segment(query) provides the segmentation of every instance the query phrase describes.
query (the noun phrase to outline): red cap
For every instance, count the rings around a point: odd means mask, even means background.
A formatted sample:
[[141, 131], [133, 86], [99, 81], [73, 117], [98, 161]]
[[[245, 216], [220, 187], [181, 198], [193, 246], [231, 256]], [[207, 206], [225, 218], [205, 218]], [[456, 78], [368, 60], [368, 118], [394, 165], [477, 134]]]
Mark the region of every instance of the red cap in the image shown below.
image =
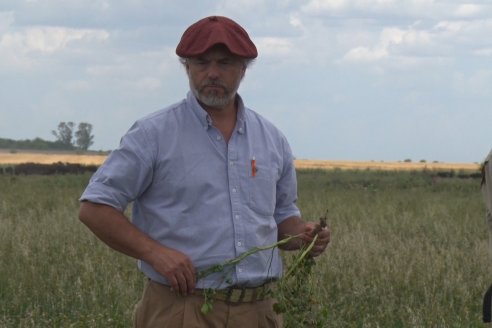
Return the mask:
[[221, 16], [211, 16], [201, 19], [192, 25], [184, 32], [176, 49], [176, 54], [181, 57], [186, 58], [201, 55], [213, 46], [219, 44], [225, 45], [232, 54], [246, 58], [257, 58], [257, 50], [246, 31], [238, 24], [229, 18]]

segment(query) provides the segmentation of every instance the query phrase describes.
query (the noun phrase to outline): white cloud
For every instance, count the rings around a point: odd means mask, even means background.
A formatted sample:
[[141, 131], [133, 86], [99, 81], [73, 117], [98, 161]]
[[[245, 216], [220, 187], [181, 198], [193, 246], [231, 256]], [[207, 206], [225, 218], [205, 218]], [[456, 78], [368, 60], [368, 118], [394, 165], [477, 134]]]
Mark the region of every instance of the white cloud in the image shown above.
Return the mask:
[[[26, 70], [31, 69], [45, 67], [43, 61], [48, 60], [54, 60], [54, 56], [63, 55], [66, 60], [77, 52], [81, 53], [93, 51], [94, 45], [106, 41], [109, 37], [109, 33], [103, 30], [95, 29], [77, 29], [60, 27], [42, 26], [37, 26], [21, 28], [15, 28], [15, 25], [10, 25], [3, 34], [0, 34], [0, 69], [7, 71], [13, 71], [16, 69]], [[59, 57], [57, 60], [60, 65], [61, 61]], [[52, 71], [53, 67], [48, 69]]]
[[72, 80], [68, 81], [64, 84], [64, 88], [67, 90], [77, 91], [82, 90], [90, 90], [91, 86], [91, 85], [88, 81], [84, 80], [76, 79], [78, 80]]
[[216, 13], [224, 13], [225, 16], [229, 16], [234, 19], [253, 13], [257, 14], [264, 13], [268, 11], [269, 7], [266, 0], [238, 0], [232, 1], [222, 0], [216, 7]]
[[14, 22], [14, 13], [12, 12], [1, 12], [0, 10], [0, 36], [6, 32], [7, 32], [9, 28]]
[[488, 48], [481, 48], [474, 51], [473, 50], [473, 54], [477, 55], [478, 56], [492, 56], [492, 47]]
[[291, 55], [294, 51], [294, 49], [292, 41], [286, 38], [272, 37], [264, 37], [262, 38], [258, 38], [256, 42], [257, 47], [259, 52], [261, 52], [262, 56], [271, 57], [285, 57]]
[[361, 61], [363, 62], [380, 60], [388, 57], [394, 54], [401, 55], [401, 51], [398, 51], [398, 48], [406, 48], [419, 47], [429, 45], [432, 41], [432, 37], [428, 32], [416, 30], [412, 27], [405, 30], [399, 28], [392, 27], [388, 28], [385, 28], [381, 31], [378, 43], [372, 47], [368, 46], [359, 46], [351, 49], [344, 55], [343, 60], [350, 61]]
[[87, 67], [87, 73], [95, 78], [106, 76], [111, 76], [118, 79], [129, 79], [133, 80], [142, 78], [142, 76], [150, 75], [165, 74], [169, 71], [180, 65], [176, 55], [174, 53], [169, 47], [161, 51], [144, 51], [132, 53], [125, 53], [119, 54], [105, 60], [100, 64], [97, 63]]
[[467, 23], [466, 21], [440, 21], [435, 27], [436, 30], [438, 30], [449, 33], [454, 34], [463, 30]]
[[89, 75], [98, 78], [96, 77], [112, 76], [121, 75], [121, 72], [125, 71], [130, 69], [130, 67], [125, 65], [124, 63], [120, 63], [118, 58], [115, 58], [113, 63], [107, 63], [99, 65], [94, 65], [88, 66], [86, 70]]
[[490, 38], [492, 30], [492, 19], [478, 19], [474, 20], [443, 20], [436, 24], [435, 29], [451, 33], [467, 33], [474, 34], [478, 37], [483, 38]]
[[358, 47], [351, 49], [344, 55], [343, 59], [347, 61], [356, 62], [366, 62], [379, 60], [387, 57], [388, 53], [386, 49], [380, 47], [372, 49], [364, 47]]
[[417, 22], [405, 28], [397, 27], [383, 27], [379, 34], [377, 41], [372, 41], [368, 38], [361, 43], [349, 45], [341, 61], [354, 62], [372, 62], [386, 60], [396, 60], [403, 65], [413, 65], [431, 60], [438, 64], [449, 63], [445, 58], [458, 59], [464, 51], [479, 56], [489, 56], [491, 52], [490, 44], [492, 40], [492, 19], [476, 19], [474, 20], [445, 20], [437, 22], [434, 26], [427, 26], [421, 22]]
[[459, 17], [471, 17], [476, 15], [480, 13], [482, 8], [480, 5], [467, 3], [468, 4], [463, 4], [459, 6], [458, 7], [455, 11], [454, 14]]
[[145, 77], [138, 80], [137, 80], [135, 84], [138, 89], [143, 90], [156, 90], [160, 88], [161, 88], [161, 83], [160, 79], [153, 77]]
[[480, 70], [468, 74], [461, 72], [455, 73], [452, 81], [454, 88], [458, 93], [465, 94], [479, 95], [486, 96], [490, 95], [490, 90], [492, 90], [492, 70]]
[[85, 40], [88, 41], [103, 41], [109, 38], [109, 33], [103, 30], [85, 29], [75, 29], [59, 27], [31, 27], [19, 32], [7, 33], [0, 39], [0, 48], [13, 49], [22, 53], [27, 53], [33, 51], [37, 51], [43, 53], [52, 53], [64, 49], [71, 43], [75, 41]]
[[301, 19], [298, 15], [293, 15], [291, 14], [290, 18], [289, 16], [289, 21], [290, 25], [296, 28], [299, 28], [304, 29], [304, 26]]
[[309, 13], [315, 13], [313, 14], [334, 10], [339, 10], [347, 6], [349, 1], [345, 0], [311, 0], [308, 4], [302, 7], [302, 11]]
[[300, 12], [314, 17], [318, 16], [344, 18], [348, 19], [361, 18], [368, 19], [383, 23], [389, 19], [393, 20], [398, 20], [402, 18], [411, 19], [424, 19], [439, 20], [483, 18], [489, 17], [492, 13], [492, 4], [485, 1], [467, 1], [457, 0], [453, 1], [429, 0], [407, 0], [403, 1], [389, 0], [309, 0], [299, 8]]
[[395, 0], [310, 0], [307, 4], [301, 7], [301, 10], [306, 13], [311, 14], [335, 13], [343, 11], [348, 11], [352, 9], [373, 11], [378, 10], [383, 10], [391, 7], [395, 4]]
[[492, 19], [478, 19], [474, 20], [442, 21], [436, 24], [432, 31], [435, 36], [435, 38], [442, 48], [446, 48], [451, 55], [456, 55], [459, 53], [468, 52], [468, 53], [480, 56], [487, 55], [491, 45], [492, 43]]

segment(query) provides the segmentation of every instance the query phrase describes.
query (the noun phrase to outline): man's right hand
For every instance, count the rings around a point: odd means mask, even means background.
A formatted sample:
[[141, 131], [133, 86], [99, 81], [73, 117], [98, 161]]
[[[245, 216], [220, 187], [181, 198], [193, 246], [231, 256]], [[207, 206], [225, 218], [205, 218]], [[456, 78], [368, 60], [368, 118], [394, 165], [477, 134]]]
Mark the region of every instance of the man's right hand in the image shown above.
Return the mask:
[[181, 294], [185, 295], [193, 292], [196, 285], [196, 271], [189, 257], [179, 251], [162, 245], [134, 226], [123, 213], [110, 206], [85, 201], [81, 203], [79, 215], [80, 220], [98, 237], [109, 246], [118, 251], [124, 254], [151, 264], [157, 272], [164, 276], [169, 281], [172, 289]]
[[158, 249], [152, 252], [148, 260], [155, 270], [166, 278], [170, 284], [173, 291], [185, 296], [191, 293], [193, 293], [196, 285], [196, 271], [190, 258], [183, 253], [177, 250], [159, 245]]

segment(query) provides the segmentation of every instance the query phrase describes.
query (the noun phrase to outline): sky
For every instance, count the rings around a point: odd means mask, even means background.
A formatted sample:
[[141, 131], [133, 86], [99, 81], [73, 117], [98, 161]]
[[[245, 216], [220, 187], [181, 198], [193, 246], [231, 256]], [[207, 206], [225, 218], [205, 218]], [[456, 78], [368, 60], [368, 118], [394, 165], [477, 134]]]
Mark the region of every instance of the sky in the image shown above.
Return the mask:
[[246, 28], [260, 55], [248, 70], [239, 90], [247, 106], [270, 120], [286, 135], [296, 158], [306, 159], [366, 161], [430, 161], [466, 163], [481, 162], [492, 147], [492, 5], [491, 1], [424, 0], [228, 0], [0, 0], [0, 138], [56, 140], [51, 131], [57, 128], [59, 122], [87, 122], [93, 125], [94, 143], [92, 150], [109, 150], [117, 148], [121, 137], [137, 119], [184, 99], [189, 88], [186, 74], [174, 51], [185, 28], [203, 17], [217, 15], [230, 17]]

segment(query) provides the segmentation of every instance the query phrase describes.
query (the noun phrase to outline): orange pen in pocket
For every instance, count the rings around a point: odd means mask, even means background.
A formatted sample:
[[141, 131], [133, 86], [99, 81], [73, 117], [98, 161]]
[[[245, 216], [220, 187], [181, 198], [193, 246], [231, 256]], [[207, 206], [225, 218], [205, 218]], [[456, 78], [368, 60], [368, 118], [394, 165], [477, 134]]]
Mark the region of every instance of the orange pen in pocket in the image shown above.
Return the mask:
[[254, 156], [251, 161], [251, 173], [252, 177], [255, 177], [256, 175], [257, 170], [256, 165], [256, 161]]

